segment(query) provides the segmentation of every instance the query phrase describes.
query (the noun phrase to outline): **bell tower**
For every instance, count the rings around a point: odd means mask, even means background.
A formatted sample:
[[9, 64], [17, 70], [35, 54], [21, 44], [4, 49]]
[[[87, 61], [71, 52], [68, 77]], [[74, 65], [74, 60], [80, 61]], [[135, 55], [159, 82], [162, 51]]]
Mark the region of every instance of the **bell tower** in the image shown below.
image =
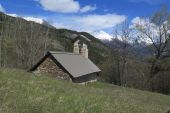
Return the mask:
[[84, 35], [81, 35], [77, 36], [74, 40], [74, 42], [73, 53], [80, 54], [84, 57], [87, 58], [88, 58], [88, 46], [87, 45], [89, 44], [90, 40], [86, 37]]
[[79, 40], [78, 40], [75, 42], [74, 43], [73, 53], [79, 54], [79, 49], [80, 51], [79, 44]]
[[88, 50], [87, 45], [83, 43], [81, 50], [81, 53], [80, 54], [86, 58], [88, 58]]

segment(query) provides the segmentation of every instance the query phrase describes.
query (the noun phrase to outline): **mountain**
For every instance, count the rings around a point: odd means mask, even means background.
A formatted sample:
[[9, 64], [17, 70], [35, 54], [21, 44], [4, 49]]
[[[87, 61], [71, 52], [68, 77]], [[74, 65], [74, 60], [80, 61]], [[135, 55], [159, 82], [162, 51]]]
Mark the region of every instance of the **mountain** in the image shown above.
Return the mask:
[[33, 22], [47, 26], [51, 28], [56, 28], [53, 26], [48, 22], [42, 19], [37, 17], [25, 16], [25, 17], [17, 15], [18, 14], [5, 14], [12, 17], [25, 19], [25, 20]]
[[28, 21], [31, 21], [36, 23], [43, 24], [45, 21], [43, 19], [32, 17], [20, 17]]
[[[134, 43], [136, 44], [132, 43], [126, 43], [126, 48], [127, 48], [126, 52], [127, 50], [131, 55], [133, 58], [138, 58], [136, 59], [142, 60], [146, 58], [151, 56], [151, 50], [149, 49], [150, 47], [150, 45], [146, 45], [145, 43]], [[122, 51], [124, 46], [125, 46], [125, 43], [122, 41], [118, 39], [112, 39], [111, 41], [107, 40], [103, 40], [103, 44], [104, 43], [110, 47], [111, 48], [115, 50], [117, 50]]]
[[105, 41], [111, 41], [113, 37], [114, 36], [112, 36], [104, 31], [97, 31], [90, 33], [97, 38], [103, 41], [107, 40]]
[[21, 18], [26, 20], [29, 21], [35, 22], [41, 24], [45, 21], [44, 20], [40, 18], [33, 17], [27, 16], [20, 16], [16, 14], [9, 14], [7, 13], [6, 15], [17, 18]]
[[43, 19], [42, 25], [44, 25], [50, 28], [56, 28], [48, 22], [44, 20]]

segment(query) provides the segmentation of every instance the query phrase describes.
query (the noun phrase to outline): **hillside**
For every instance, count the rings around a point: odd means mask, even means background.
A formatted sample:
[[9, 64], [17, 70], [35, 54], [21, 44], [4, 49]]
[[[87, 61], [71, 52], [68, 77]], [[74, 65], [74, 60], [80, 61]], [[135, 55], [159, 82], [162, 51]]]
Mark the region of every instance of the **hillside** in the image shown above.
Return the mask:
[[100, 41], [88, 33], [84, 32], [80, 32], [64, 29], [57, 29], [46, 24], [40, 24], [33, 22], [24, 20], [24, 19], [17, 17], [12, 17], [7, 15], [3, 13], [0, 13], [0, 30], [2, 34], [0, 36], [2, 40], [1, 41], [1, 46], [0, 55], [1, 59], [0, 64], [3, 67], [19, 68], [28, 69], [34, 64], [48, 51], [61, 51], [72, 52], [73, 50], [73, 45], [72, 41], [74, 36], [76, 35], [80, 35], [80, 34], [85, 36], [91, 40], [91, 42], [89, 46], [89, 56], [92, 61], [100, 67], [102, 67], [102, 65], [110, 56], [111, 49]]
[[0, 112], [3, 113], [166, 113], [170, 106], [170, 96], [142, 91], [128, 88], [125, 88], [113, 85], [101, 83], [95, 83], [89, 84], [85, 86], [76, 84], [68, 83], [65, 81], [59, 81], [47, 76], [36, 76], [21, 70], [1, 69], [0, 72]]

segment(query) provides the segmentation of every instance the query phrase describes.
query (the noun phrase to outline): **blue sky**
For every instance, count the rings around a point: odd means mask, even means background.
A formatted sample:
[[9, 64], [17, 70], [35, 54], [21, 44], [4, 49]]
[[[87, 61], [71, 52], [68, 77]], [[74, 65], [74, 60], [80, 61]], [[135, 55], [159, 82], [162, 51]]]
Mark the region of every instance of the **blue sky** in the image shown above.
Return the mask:
[[159, 9], [161, 5], [167, 5], [170, 10], [170, 0], [1, 0], [0, 3], [0, 10], [6, 13], [11, 14], [15, 14], [24, 17], [42, 18], [42, 19], [46, 20], [58, 28], [66, 28], [79, 31], [86, 31], [91, 33], [101, 31], [110, 34], [112, 31], [113, 27], [127, 19], [131, 21], [137, 17], [148, 16], [152, 14], [157, 10]]

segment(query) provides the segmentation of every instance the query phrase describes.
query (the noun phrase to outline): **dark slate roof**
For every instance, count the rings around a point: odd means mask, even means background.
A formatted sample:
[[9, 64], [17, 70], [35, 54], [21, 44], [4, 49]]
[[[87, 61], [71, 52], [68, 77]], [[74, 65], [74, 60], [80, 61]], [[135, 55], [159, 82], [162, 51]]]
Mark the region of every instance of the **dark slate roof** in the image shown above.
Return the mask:
[[[72, 76], [75, 78], [78, 77], [93, 73], [99, 72], [101, 71], [91, 60], [86, 58], [79, 54], [64, 52], [57, 52], [51, 51], [46, 53], [48, 54], [46, 55], [52, 55], [59, 64]], [[33, 70], [41, 64], [39, 62], [37, 66], [36, 64], [31, 70]], [[42, 62], [42, 61], [43, 60], [39, 61]]]
[[92, 61], [86, 58], [79, 54], [70, 53], [64, 52], [56, 52], [50, 51], [50, 52], [55, 59], [69, 72], [72, 76], [76, 78], [77, 77], [78, 77], [92, 73], [99, 72], [101, 71]]

